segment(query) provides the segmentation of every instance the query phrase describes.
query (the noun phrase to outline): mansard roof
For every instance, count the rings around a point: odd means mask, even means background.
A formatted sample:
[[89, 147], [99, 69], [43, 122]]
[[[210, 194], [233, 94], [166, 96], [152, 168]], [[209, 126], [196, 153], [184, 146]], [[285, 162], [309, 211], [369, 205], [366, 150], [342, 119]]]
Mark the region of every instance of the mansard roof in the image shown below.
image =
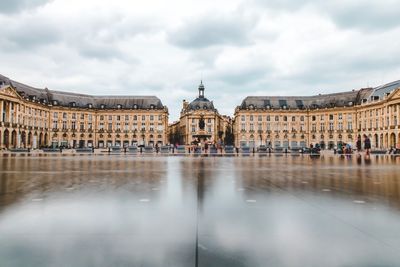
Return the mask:
[[90, 106], [94, 108], [117, 109], [115, 108], [128, 109], [163, 109], [164, 107], [160, 99], [155, 96], [98, 96], [74, 93], [46, 89], [41, 89], [29, 86], [12, 80], [0, 74], [0, 85], [9, 85], [16, 89], [17, 92], [23, 97], [40, 101], [43, 103], [48, 103], [54, 105], [72, 107], [78, 107], [85, 108]]
[[215, 106], [214, 108], [213, 102], [208, 99], [204, 96], [204, 92], [205, 88], [202, 81], [201, 82], [198, 88], [199, 92], [199, 94], [197, 98], [190, 103], [189, 104], [187, 108], [189, 110], [205, 110], [216, 111]]
[[393, 91], [399, 88], [400, 88], [400, 80], [398, 80], [393, 82], [376, 87], [373, 91], [368, 99], [370, 101], [378, 100], [382, 100], [382, 99]]
[[208, 99], [203, 97], [203, 98], [198, 97], [189, 104], [188, 107], [189, 110], [197, 110], [201, 109], [214, 111], [215, 109], [215, 108], [212, 101], [208, 100]]
[[368, 96], [374, 90], [371, 88], [366, 88], [347, 92], [328, 94], [322, 94], [311, 96], [250, 96], [245, 98], [242, 102], [239, 108], [242, 109], [254, 108], [269, 109], [311, 109], [324, 108], [341, 107], [357, 105], [361, 103], [363, 99], [367, 98]]

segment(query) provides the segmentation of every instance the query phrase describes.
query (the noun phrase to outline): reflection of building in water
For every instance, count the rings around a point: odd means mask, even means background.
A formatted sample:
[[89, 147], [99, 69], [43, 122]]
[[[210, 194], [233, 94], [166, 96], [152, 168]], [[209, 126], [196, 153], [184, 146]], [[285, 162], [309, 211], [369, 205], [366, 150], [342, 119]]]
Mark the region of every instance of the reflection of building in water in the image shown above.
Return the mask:
[[[365, 199], [366, 201], [388, 203], [395, 208], [400, 209], [400, 185], [397, 172], [388, 166], [400, 165], [400, 157], [381, 156], [369, 157], [359, 156], [361, 157], [320, 157], [313, 159], [310, 157], [285, 157], [268, 156], [261, 158], [249, 158], [241, 160], [235, 160], [234, 164], [237, 181], [241, 187], [248, 189], [243, 192], [245, 194], [254, 194], [254, 190], [262, 189], [267, 192], [271, 191], [280, 194], [284, 194], [288, 193], [309, 195], [309, 193], [317, 194], [326, 194], [325, 189], [330, 189], [329, 197], [335, 197], [341, 199], [350, 199], [351, 202], [355, 199]], [[379, 168], [370, 168], [369, 164], [373, 165], [386, 166], [385, 171]], [[259, 192], [264, 195], [263, 191]]]
[[36, 148], [51, 145], [56, 146], [87, 147], [125, 146], [139, 144], [151, 145], [167, 143], [168, 110], [156, 96], [95, 96], [34, 88], [9, 79], [0, 75], [0, 148], [8, 147], [12, 148], [17, 147]]
[[196, 99], [189, 103], [185, 100], [183, 102], [183, 106], [181, 111], [179, 120], [169, 126], [169, 130], [170, 142], [172, 143], [191, 144], [196, 141], [201, 142], [205, 141], [210, 142], [216, 142], [224, 140], [225, 132], [230, 124], [230, 118], [219, 114], [217, 109], [214, 106], [213, 102], [207, 99], [204, 94], [205, 88], [202, 82], [201, 82], [198, 89], [199, 93], [198, 97]]
[[[134, 160], [115, 157], [107, 158], [74, 157], [68, 159], [62, 156], [50, 156], [42, 155], [35, 157], [2, 157], [0, 163], [2, 167], [2, 172], [0, 176], [0, 208], [5, 208], [20, 199], [40, 195], [57, 194], [67, 192], [71, 193], [80, 191], [91, 192], [104, 194], [108, 192], [118, 192], [120, 189], [123, 192], [137, 193], [140, 197], [145, 193], [147, 197], [156, 198], [160, 192], [150, 189], [160, 187], [162, 180], [166, 178], [167, 162], [164, 160], [151, 159], [147, 160]], [[23, 173], [16, 170], [24, 170]], [[68, 161], [67, 165], [64, 163]]]
[[400, 137], [399, 121], [400, 117], [400, 80], [374, 88], [367, 88], [348, 92], [329, 94], [322, 94], [314, 96], [250, 96], [245, 98], [241, 104], [235, 109], [234, 122], [234, 129], [236, 145], [248, 145], [252, 147], [262, 145], [270, 145], [274, 147], [303, 147], [318, 143], [324, 148], [332, 148], [342, 142], [355, 144], [358, 135], [366, 134], [371, 140], [372, 148], [388, 148], [399, 143]]

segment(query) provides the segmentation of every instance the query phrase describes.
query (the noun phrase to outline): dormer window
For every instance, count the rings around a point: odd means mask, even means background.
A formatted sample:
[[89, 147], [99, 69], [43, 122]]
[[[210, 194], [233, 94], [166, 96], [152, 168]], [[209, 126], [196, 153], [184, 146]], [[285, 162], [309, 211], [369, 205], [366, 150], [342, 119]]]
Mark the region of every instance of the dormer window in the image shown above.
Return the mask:
[[100, 107], [101, 109], [105, 109], [105, 104], [101, 104]]
[[348, 106], [353, 106], [353, 102], [351, 100], [349, 103], [348, 101]]
[[249, 107], [249, 109], [254, 109], [254, 105], [252, 104], [250, 104]]
[[89, 103], [88, 106], [88, 108], [91, 108], [89, 109], [93, 108], [93, 104]]
[[118, 109], [121, 109], [122, 107], [121, 103], [120, 105], [119, 103], [117, 106]]
[[136, 104], [134, 104], [133, 107], [134, 109], [138, 109], [138, 105]]
[[55, 106], [57, 106], [58, 105], [58, 101], [57, 100], [53, 100], [52, 104]]
[[272, 108], [270, 107], [272, 106], [268, 105], [266, 107], [268, 110]]
[[150, 109], [154, 109], [156, 107], [153, 105], [154, 104], [150, 105]]
[[207, 106], [205, 104], [203, 107], [204, 110], [207, 110]]
[[70, 106], [72, 107], [76, 107], [76, 102], [70, 102]]

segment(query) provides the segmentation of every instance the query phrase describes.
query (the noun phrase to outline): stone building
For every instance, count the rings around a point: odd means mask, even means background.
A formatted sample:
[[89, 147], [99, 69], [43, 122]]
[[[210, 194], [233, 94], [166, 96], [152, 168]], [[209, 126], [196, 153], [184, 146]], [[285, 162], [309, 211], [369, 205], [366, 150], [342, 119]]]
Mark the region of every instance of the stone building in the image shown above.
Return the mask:
[[310, 96], [250, 96], [245, 98], [241, 104], [235, 109], [234, 120], [234, 130], [236, 146], [247, 146], [254, 147], [265, 145], [273, 147], [296, 148], [319, 144], [324, 148], [333, 148], [340, 143], [348, 143], [355, 145], [358, 136], [365, 134], [371, 138], [373, 148], [386, 149], [394, 146], [400, 141], [400, 131], [398, 122], [400, 106], [400, 80], [374, 88], [365, 88], [348, 92]]
[[44, 146], [89, 147], [95, 147], [167, 144], [168, 110], [156, 96], [95, 96], [50, 90], [46, 88], [40, 89], [25, 85], [0, 75], [0, 148], [38, 148]]
[[204, 94], [205, 88], [202, 82], [201, 82], [198, 88], [198, 97], [189, 103], [184, 99], [179, 121], [172, 123], [169, 127], [170, 137], [179, 132], [181, 144], [189, 145], [197, 142], [202, 143], [206, 142], [215, 143], [223, 142], [226, 128], [230, 123], [229, 117], [220, 115], [214, 106], [213, 102], [207, 99]]

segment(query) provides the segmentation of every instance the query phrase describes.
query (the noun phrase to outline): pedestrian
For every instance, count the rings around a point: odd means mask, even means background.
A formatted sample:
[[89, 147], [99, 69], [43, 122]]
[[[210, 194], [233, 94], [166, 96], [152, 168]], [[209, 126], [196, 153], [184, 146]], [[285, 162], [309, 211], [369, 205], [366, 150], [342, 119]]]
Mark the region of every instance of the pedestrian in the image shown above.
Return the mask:
[[356, 147], [358, 152], [361, 152], [362, 144], [361, 140], [361, 136], [359, 134], [357, 138]]
[[371, 143], [371, 142], [368, 136], [364, 134], [364, 148], [366, 151], [366, 155], [370, 155]]

